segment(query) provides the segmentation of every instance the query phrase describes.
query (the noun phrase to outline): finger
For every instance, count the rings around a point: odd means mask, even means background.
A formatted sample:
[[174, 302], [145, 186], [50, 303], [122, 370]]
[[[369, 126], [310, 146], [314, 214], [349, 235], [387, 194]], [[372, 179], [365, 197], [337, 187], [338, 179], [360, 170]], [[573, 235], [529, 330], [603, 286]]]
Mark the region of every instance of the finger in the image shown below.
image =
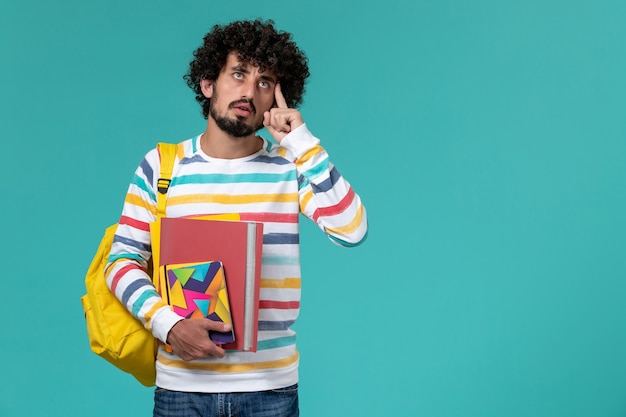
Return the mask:
[[290, 123], [289, 125], [289, 120], [283, 116], [277, 118], [276, 127], [277, 131], [283, 133], [281, 132], [289, 133], [291, 130]]
[[204, 324], [204, 328], [207, 330], [211, 330], [221, 332], [231, 331], [231, 326], [228, 324], [219, 321], [215, 321], [208, 319], [204, 318], [206, 319], [203, 319]]
[[279, 108], [288, 108], [286, 101], [282, 93], [281, 87], [280, 83], [277, 83], [275, 89], [275, 98], [276, 106]]
[[263, 123], [265, 127], [268, 127], [270, 125], [271, 115], [269, 111], [265, 111], [267, 112], [264, 112], [264, 116]]
[[203, 354], [198, 357], [198, 358], [203, 357], [209, 357], [213, 356], [214, 357], [223, 358], [225, 355], [225, 350], [219, 346], [214, 344], [212, 344], [204, 350]]

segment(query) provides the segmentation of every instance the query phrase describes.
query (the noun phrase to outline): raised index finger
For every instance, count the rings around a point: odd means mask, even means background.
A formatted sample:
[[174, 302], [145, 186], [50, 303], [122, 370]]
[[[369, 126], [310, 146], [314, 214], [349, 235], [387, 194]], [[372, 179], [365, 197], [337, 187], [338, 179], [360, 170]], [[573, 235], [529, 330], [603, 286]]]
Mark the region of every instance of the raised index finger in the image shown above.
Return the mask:
[[288, 108], [286, 101], [282, 93], [281, 87], [280, 83], [277, 83], [275, 89], [275, 100], [277, 108], [284, 108], [284, 109]]

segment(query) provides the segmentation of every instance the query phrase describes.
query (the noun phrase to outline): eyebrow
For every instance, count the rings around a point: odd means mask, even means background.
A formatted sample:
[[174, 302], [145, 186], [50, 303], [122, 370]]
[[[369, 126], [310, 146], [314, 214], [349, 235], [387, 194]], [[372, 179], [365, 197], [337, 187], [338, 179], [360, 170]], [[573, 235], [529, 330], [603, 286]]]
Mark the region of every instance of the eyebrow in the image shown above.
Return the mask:
[[247, 68], [247, 66], [244, 66], [239, 64], [232, 67], [230, 68], [234, 71], [236, 71], [246, 73], [250, 73], [250, 72]]
[[[239, 64], [232, 67], [230, 68], [234, 71], [241, 72], [246, 74], [250, 74], [250, 72], [247, 67], [247, 66]], [[261, 73], [259, 77], [263, 80], [268, 81], [275, 83], [277, 81], [272, 77], [263, 73]]]

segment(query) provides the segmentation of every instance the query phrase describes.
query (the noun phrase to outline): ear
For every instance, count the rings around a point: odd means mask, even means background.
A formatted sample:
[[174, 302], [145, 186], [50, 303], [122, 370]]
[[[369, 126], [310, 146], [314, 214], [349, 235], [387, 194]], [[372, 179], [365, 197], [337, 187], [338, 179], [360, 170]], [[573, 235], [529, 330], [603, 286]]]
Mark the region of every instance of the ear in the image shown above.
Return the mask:
[[203, 94], [206, 98], [211, 98], [213, 93], [213, 82], [209, 80], [203, 79], [201, 79], [200, 82], [201, 90]]

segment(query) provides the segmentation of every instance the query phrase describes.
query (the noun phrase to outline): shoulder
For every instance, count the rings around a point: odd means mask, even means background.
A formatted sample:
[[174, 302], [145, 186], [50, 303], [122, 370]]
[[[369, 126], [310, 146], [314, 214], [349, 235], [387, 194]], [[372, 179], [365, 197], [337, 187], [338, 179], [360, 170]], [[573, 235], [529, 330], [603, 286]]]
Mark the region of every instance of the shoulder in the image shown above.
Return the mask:
[[190, 138], [177, 143], [161, 142], [149, 150], [147, 152], [144, 156], [142, 161], [138, 169], [149, 182], [153, 182], [155, 177], [155, 173], [159, 174], [162, 158], [162, 153], [160, 148], [164, 146], [175, 146], [172, 150], [175, 154], [175, 164], [186, 158], [190, 157], [194, 152], [194, 147], [193, 143], [195, 138]]
[[193, 156], [197, 151], [195, 144], [196, 137], [192, 137], [179, 142], [160, 142], [157, 144], [145, 154], [144, 159], [147, 163], [153, 167], [157, 167], [160, 163], [165, 147], [172, 147], [171, 151], [174, 152], [177, 161]]

